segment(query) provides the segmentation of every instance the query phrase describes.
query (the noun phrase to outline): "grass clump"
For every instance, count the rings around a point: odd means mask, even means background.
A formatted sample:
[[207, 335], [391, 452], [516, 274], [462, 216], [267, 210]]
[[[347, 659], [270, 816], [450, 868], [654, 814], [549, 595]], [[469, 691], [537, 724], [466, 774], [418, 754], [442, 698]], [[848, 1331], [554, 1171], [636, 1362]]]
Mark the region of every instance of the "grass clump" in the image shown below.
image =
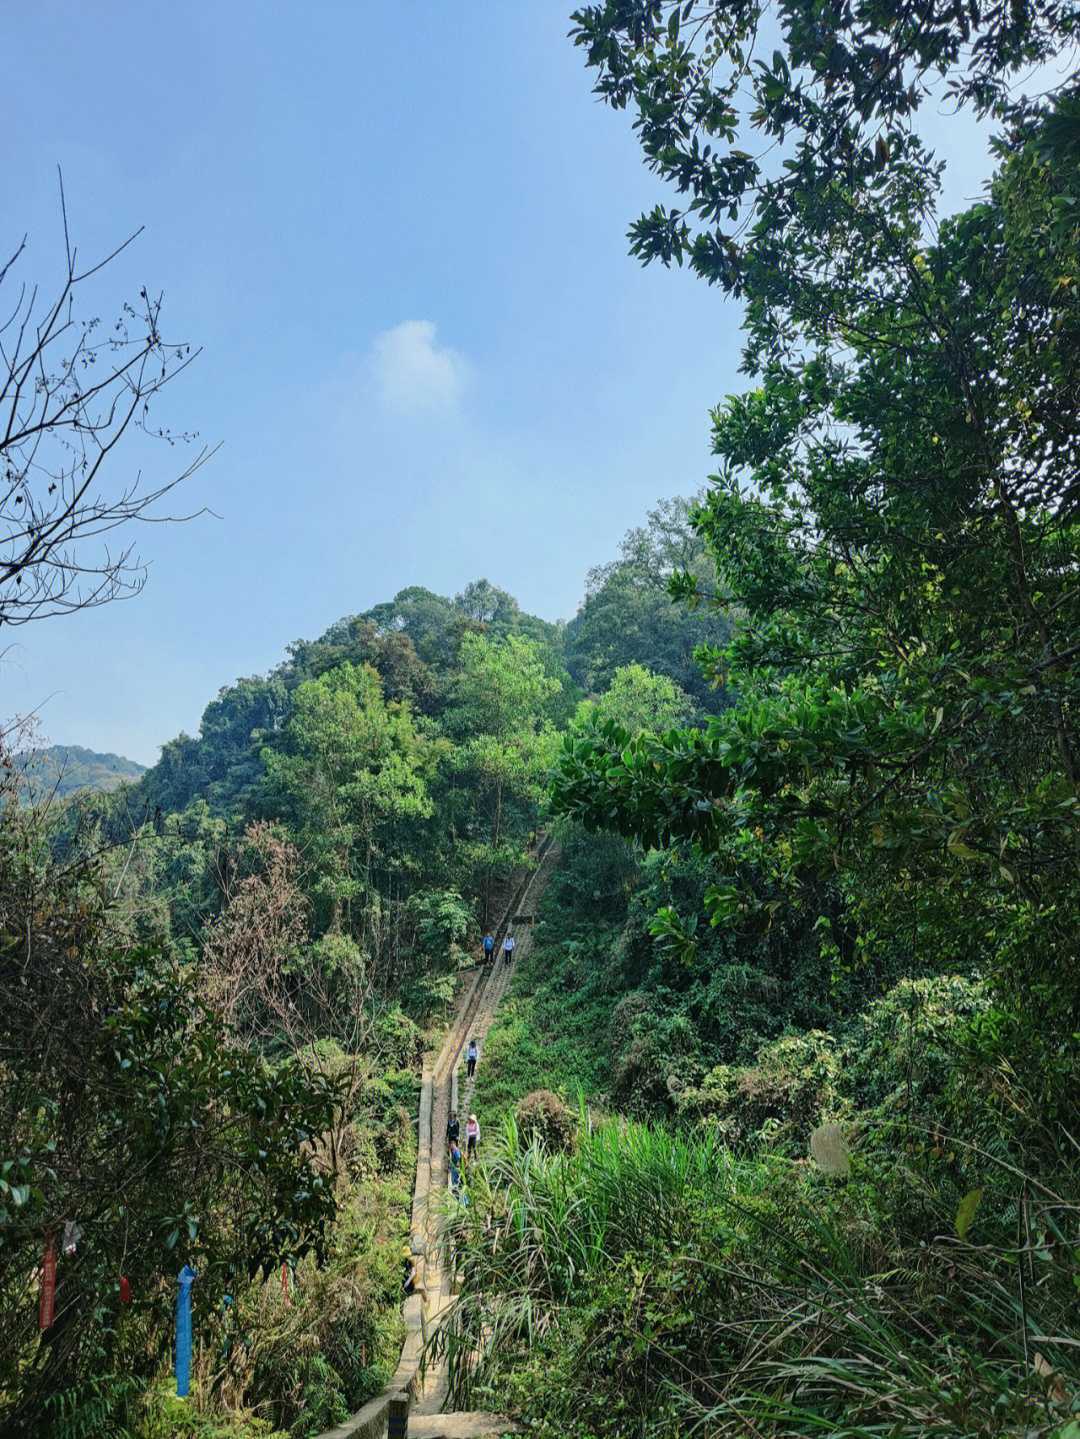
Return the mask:
[[[902, 1222], [890, 1222], [877, 1177], [890, 1136], [865, 1134], [853, 1148], [849, 1182], [770, 1153], [735, 1155], [709, 1134], [673, 1133], [651, 1125], [617, 1120], [590, 1124], [583, 1114], [573, 1152], [526, 1143], [511, 1120], [472, 1179], [469, 1202], [451, 1217], [462, 1291], [438, 1341], [448, 1349], [457, 1406], [511, 1408], [541, 1436], [842, 1434], [848, 1436], [1068, 1434], [1080, 1403], [1080, 1345], [1075, 1327], [1080, 1213], [1075, 1167], [1062, 1171], [1062, 1189], [1034, 1183], [979, 1153], [985, 1195], [964, 1238], [958, 1233], [956, 1187], [931, 1182], [906, 1153], [892, 1155], [892, 1186], [910, 1191]], [[918, 1232], [908, 1217], [922, 1206]]]

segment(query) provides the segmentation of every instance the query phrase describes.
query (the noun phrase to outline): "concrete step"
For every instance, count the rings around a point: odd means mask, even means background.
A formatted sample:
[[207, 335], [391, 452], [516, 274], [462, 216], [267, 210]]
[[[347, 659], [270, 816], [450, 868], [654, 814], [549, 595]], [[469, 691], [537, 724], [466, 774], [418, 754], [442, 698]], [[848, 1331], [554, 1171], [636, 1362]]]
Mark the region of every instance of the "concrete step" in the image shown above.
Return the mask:
[[447, 1414], [429, 1415], [410, 1415], [408, 1425], [409, 1439], [497, 1439], [504, 1435], [521, 1433], [519, 1427], [503, 1416], [482, 1412], [452, 1412]]

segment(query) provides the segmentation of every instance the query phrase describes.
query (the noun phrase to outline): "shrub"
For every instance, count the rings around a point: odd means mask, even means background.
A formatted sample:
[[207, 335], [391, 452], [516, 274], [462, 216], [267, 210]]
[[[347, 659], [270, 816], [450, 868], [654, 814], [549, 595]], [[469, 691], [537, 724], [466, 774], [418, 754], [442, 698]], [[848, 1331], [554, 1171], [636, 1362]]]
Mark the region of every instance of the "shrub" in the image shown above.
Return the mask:
[[386, 1067], [400, 1070], [418, 1067], [423, 1049], [423, 1038], [416, 1024], [395, 1005], [386, 1005], [379, 1012], [375, 1026], [375, 1042], [381, 1052]]
[[838, 1103], [836, 1090], [840, 1067], [839, 1049], [833, 1037], [819, 1030], [802, 1035], [790, 1034], [761, 1046], [755, 1063], [748, 1066], [717, 1065], [697, 1087], [690, 1087], [675, 1096], [679, 1111], [688, 1117], [715, 1116], [725, 1137], [736, 1141], [766, 1132], [775, 1141], [804, 1146], [812, 1129]]
[[845, 1094], [860, 1107], [875, 1107], [900, 1093], [919, 1112], [941, 1101], [956, 1073], [958, 1029], [986, 1011], [988, 998], [980, 982], [959, 976], [947, 975], [899, 982], [855, 1019], [844, 1036], [846, 1063], [842, 1084]]
[[516, 1117], [518, 1128], [523, 1142], [527, 1144], [537, 1139], [547, 1149], [572, 1149], [576, 1138], [577, 1124], [575, 1117], [565, 1104], [551, 1090], [537, 1090], [527, 1095], [517, 1106]]

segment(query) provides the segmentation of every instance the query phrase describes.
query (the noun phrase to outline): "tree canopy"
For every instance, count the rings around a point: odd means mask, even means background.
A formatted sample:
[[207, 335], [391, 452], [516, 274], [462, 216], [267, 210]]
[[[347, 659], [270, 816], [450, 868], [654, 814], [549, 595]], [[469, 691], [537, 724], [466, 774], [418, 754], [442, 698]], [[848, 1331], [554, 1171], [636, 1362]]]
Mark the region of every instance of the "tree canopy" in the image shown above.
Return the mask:
[[[1077, 708], [1080, 703], [1080, 535], [1076, 522], [1080, 313], [1077, 167], [1062, 162], [1077, 133], [1072, 90], [1035, 108], [1011, 103], [1004, 84], [1011, 65], [1056, 52], [1075, 20], [1055, 5], [951, 14], [948, 23], [872, 6], [810, 21], [804, 5], [781, 6], [784, 49], [753, 72], [757, 108], [744, 123], [687, 48], [686, 14], [661, 32], [659, 4], [582, 12], [604, 91], [617, 104], [635, 98], [645, 150], [656, 168], [692, 194], [700, 235], [652, 220], [635, 236], [677, 234], [667, 259], [684, 250], [702, 273], [749, 300], [746, 366], [758, 383], [715, 410], [713, 438], [720, 469], [693, 520], [746, 619], [732, 643], [706, 657], [739, 701], [707, 726], [658, 739], [603, 722], [567, 739], [555, 796], [562, 809], [654, 845], [688, 842], [717, 857], [708, 901], [715, 921], [767, 928], [779, 911], [818, 902], [823, 879], [838, 888], [862, 958], [906, 931], [912, 953], [988, 967], [996, 977], [1014, 1060], [1024, 1046], [1043, 1088], [1063, 1098], [1074, 1079], [1056, 1047], [1080, 1020], [1075, 964], [1080, 868]], [[958, 98], [993, 107], [1003, 120], [997, 175], [981, 202], [925, 232], [938, 175], [914, 134], [915, 103], [934, 69], [946, 71]], [[722, 160], [697, 147], [701, 127], [735, 142], [745, 126], [797, 140], [781, 179], [769, 180], [735, 151]], [[733, 64], [758, 21], [755, 7], [710, 6], [710, 25], [692, 32]], [[756, 222], [737, 246], [720, 223], [739, 199], [755, 205]], [[673, 592], [694, 599], [700, 587], [687, 575]], [[706, 186], [727, 187], [724, 206]]]
[[683, 691], [704, 705], [718, 705], [724, 702], [694, 657], [699, 646], [725, 644], [732, 634], [731, 616], [724, 607], [700, 605], [695, 609], [673, 603], [667, 587], [676, 573], [694, 573], [702, 597], [716, 595], [716, 567], [706, 545], [691, 523], [692, 503], [681, 498], [660, 501], [648, 514], [648, 525], [631, 529], [622, 541], [620, 559], [589, 571], [585, 597], [565, 633], [566, 664], [575, 680], [591, 695], [607, 690], [619, 668], [638, 664], [672, 679]]

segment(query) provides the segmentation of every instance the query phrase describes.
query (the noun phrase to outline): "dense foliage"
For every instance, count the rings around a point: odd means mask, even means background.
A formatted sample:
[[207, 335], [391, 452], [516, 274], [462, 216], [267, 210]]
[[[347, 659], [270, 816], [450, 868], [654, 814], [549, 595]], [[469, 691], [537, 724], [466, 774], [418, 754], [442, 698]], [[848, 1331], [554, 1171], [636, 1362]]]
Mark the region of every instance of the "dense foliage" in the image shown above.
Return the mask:
[[[430, 596], [421, 660], [405, 622], [343, 621], [318, 642], [297, 643], [275, 675], [238, 681], [207, 707], [200, 736], [166, 744], [159, 765], [119, 791], [27, 802], [24, 765], [6, 754], [0, 812], [0, 1042], [4, 1147], [0, 1200], [0, 1427], [66, 1434], [77, 1424], [155, 1433], [160, 1392], [145, 1385], [169, 1361], [176, 1274], [185, 1262], [195, 1268], [194, 1319], [204, 1346], [195, 1377], [204, 1410], [258, 1407], [300, 1436], [339, 1421], [386, 1382], [401, 1337], [399, 1244], [407, 1234], [421, 1035], [416, 1021], [437, 1024], [496, 883], [520, 861], [534, 828], [556, 720], [574, 703], [548, 627], [521, 614], [512, 598], [481, 581], [453, 603]], [[76, 1254], [59, 1256], [56, 1320], [39, 1342], [37, 1304], [42, 1250], [72, 1220], [83, 1232]], [[295, 1304], [281, 1311], [281, 1265], [294, 1275]], [[121, 1275], [133, 1298], [118, 1306]]]
[[[324, 1226], [334, 1207], [330, 1179], [312, 1168], [309, 1146], [333, 1123], [335, 1085], [294, 1056], [270, 1057], [236, 1043], [199, 990], [196, 976], [158, 943], [132, 943], [117, 926], [103, 865], [86, 858], [56, 862], [35, 807], [17, 804], [18, 767], [6, 758], [0, 849], [0, 1110], [5, 1146], [0, 1181], [0, 1422], [13, 1433], [40, 1429], [51, 1400], [93, 1371], [124, 1369], [141, 1346], [156, 1352], [165, 1339], [163, 1281], [188, 1261], [216, 1289], [231, 1289], [266, 1267], [322, 1250]], [[68, 1221], [82, 1232], [77, 1249], [60, 1257], [54, 1322], [37, 1345], [38, 1262], [50, 1232], [57, 1247]], [[130, 1287], [131, 1304], [118, 1309], [121, 1275]]]
[[[619, 0], [582, 9], [574, 31], [610, 104], [631, 107], [648, 164], [680, 195], [633, 226], [632, 249], [645, 260], [683, 263], [746, 304], [748, 390], [715, 410], [716, 477], [692, 518], [721, 583], [689, 561], [668, 588], [699, 607], [716, 586], [741, 619], [736, 633], [698, 654], [733, 702], [706, 722], [639, 725], [610, 705], [583, 711], [563, 742], [553, 797], [570, 827], [557, 911], [488, 1050], [492, 1063], [478, 1090], [509, 1114], [522, 1087], [546, 1087], [662, 1117], [678, 1132], [584, 1122], [576, 1147], [523, 1146], [512, 1126], [460, 1216], [464, 1297], [447, 1330], [461, 1395], [515, 1405], [545, 1433], [1076, 1433], [1076, 1095], [1080, 1090], [1080, 775], [1077, 771], [1080, 631], [1076, 510], [1080, 321], [1075, 8], [1050, 4], [949, 8], [780, 4], [768, 18], [756, 0]], [[921, 103], [941, 92], [993, 118], [998, 169], [981, 202], [952, 217], [937, 213], [940, 169], [918, 134]], [[1023, 66], [1064, 55], [1051, 95], [1029, 104], [1013, 81]], [[572, 825], [601, 837], [591, 856]]]
[[[240, 679], [207, 705], [199, 735], [164, 744], [160, 764], [115, 792], [32, 795], [21, 762], [9, 756], [0, 819], [4, 926], [2, 1092], [5, 1144], [0, 1223], [0, 1407], [4, 1423], [67, 1435], [83, 1423], [147, 1434], [166, 1424], [167, 1387], [146, 1384], [170, 1362], [172, 1278], [185, 1262], [195, 1267], [194, 1321], [205, 1348], [195, 1376], [203, 1411], [261, 1412], [299, 1437], [340, 1420], [386, 1381], [400, 1336], [398, 1248], [409, 1223], [411, 1137], [423, 1024], [437, 1028], [504, 878], [522, 861], [539, 820], [547, 775], [566, 722], [597, 707], [643, 724], [685, 718], [692, 704], [671, 682], [634, 665], [615, 674], [611, 691], [583, 701], [562, 666], [562, 631], [522, 613], [512, 597], [481, 580], [452, 602], [418, 589], [290, 647], [287, 661], [269, 676]], [[77, 1255], [60, 1258], [57, 1323], [39, 1343], [35, 1308], [45, 1236], [71, 1219], [83, 1230]], [[293, 1273], [294, 1304], [281, 1310], [280, 1267]], [[121, 1274], [133, 1299], [117, 1306]]]
[[[707, 726], [638, 739], [608, 722], [568, 739], [557, 794], [562, 809], [653, 844], [688, 842], [717, 858], [707, 902], [715, 920], [763, 930], [783, 911], [814, 915], [825, 880], [844, 910], [840, 970], [894, 948], [901, 932], [913, 956], [990, 970], [1000, 1001], [997, 1056], [1023, 1062], [1064, 1120], [1075, 1092], [1080, 993], [1075, 970], [1080, 806], [1076, 754], [1078, 596], [1075, 509], [1079, 341], [1076, 165], [1066, 164], [1077, 118], [1070, 92], [1039, 108], [1006, 104], [1003, 78], [1010, 66], [1063, 45], [1072, 21], [1052, 6], [984, 18], [973, 53], [962, 59], [968, 20], [916, 22], [902, 47], [883, 14], [838, 22], [819, 58], [801, 5], [784, 9], [785, 53], [755, 72], [760, 105], [751, 122], [766, 136], [799, 136], [783, 179], [751, 187], [753, 169], [714, 154], [678, 173], [710, 231], [691, 246], [707, 276], [749, 299], [746, 365], [759, 384], [716, 410], [713, 437], [722, 468], [695, 521], [746, 618], [733, 645], [707, 657], [741, 701]], [[636, 99], [645, 146], [663, 174], [675, 175], [674, 147], [697, 150], [701, 130], [730, 143], [735, 122], [673, 25], [659, 33], [660, 5], [625, 6], [582, 15], [605, 94]], [[937, 224], [927, 240], [938, 176], [911, 123], [925, 70], [949, 70], [958, 95], [1001, 102], [1001, 167], [982, 204]], [[758, 210], [760, 222], [742, 248], [734, 277], [708, 259], [727, 243], [705, 193], [712, 182]], [[741, 64], [739, 26], [753, 30], [755, 11], [717, 6], [707, 43], [713, 63]], [[676, 113], [658, 103], [656, 89], [677, 83], [686, 103]], [[673, 587], [691, 597], [698, 587], [690, 574]]]
[[725, 694], [702, 670], [694, 657], [698, 646], [723, 645], [732, 637], [732, 621], [724, 606], [691, 608], [672, 605], [667, 585], [676, 573], [694, 573], [701, 594], [716, 597], [716, 571], [711, 554], [691, 524], [692, 505], [684, 499], [663, 500], [648, 514], [648, 526], [632, 529], [623, 540], [619, 560], [593, 568], [587, 578], [585, 599], [565, 630], [566, 668], [588, 694], [608, 690], [618, 669], [637, 664], [668, 677], [707, 710], [724, 704]]
[[[899, 1160], [881, 1143], [871, 1146], [842, 1189], [823, 1173], [774, 1159], [736, 1159], [711, 1138], [689, 1137], [635, 1124], [583, 1122], [573, 1146], [525, 1143], [512, 1118], [497, 1149], [449, 1219], [463, 1292], [443, 1335], [459, 1405], [511, 1408], [530, 1415], [536, 1434], [550, 1436], [823, 1433], [909, 1436], [1033, 1432], [1072, 1436], [1071, 1401], [1080, 1381], [1070, 1329], [1079, 1256], [1060, 1240], [1078, 1213], [1051, 1189], [1035, 1192], [1023, 1212], [1033, 1236], [1022, 1262], [1032, 1267], [1031, 1288], [1020, 1296], [1032, 1337], [1027, 1341], [1017, 1326], [1016, 1206], [1007, 1204], [1008, 1176], [988, 1175], [985, 1190], [964, 1192], [979, 1166], [952, 1153], [939, 1163], [928, 1154]], [[911, 1237], [911, 1210], [921, 1216], [925, 1240]], [[962, 1242], [978, 1209], [979, 1244]]]
[[[394, 1246], [406, 1233], [411, 1114], [424, 1026], [437, 1031], [460, 969], [553, 797], [562, 859], [478, 1073], [486, 1153], [446, 1212], [462, 1293], [441, 1332], [460, 1402], [509, 1405], [544, 1435], [1037, 1433], [1076, 1439], [1080, 1394], [1074, 1312], [1080, 1269], [1076, 1096], [1080, 1089], [1080, 531], [1080, 104], [1072, 64], [1075, 8], [1049, 0], [945, 8], [740, 0], [607, 0], [573, 21], [603, 97], [632, 111], [648, 165], [682, 197], [633, 226], [634, 252], [690, 268], [746, 305], [746, 390], [713, 414], [717, 475], [696, 502], [664, 501], [591, 578], [577, 617], [549, 626], [484, 579], [449, 600], [417, 586], [290, 649], [277, 671], [228, 686], [137, 784], [63, 803], [53, 815], [0, 802], [0, 1112], [0, 1413], [60, 1437], [82, 1422], [152, 1433], [168, 1330], [169, 1267], [189, 1259], [201, 1273], [199, 1385], [203, 1412], [256, 1406], [298, 1438], [337, 1421], [385, 1380], [400, 1332]], [[993, 121], [998, 170], [979, 203], [939, 215], [940, 168], [918, 134], [921, 103], [940, 93]], [[58, 1323], [39, 1339], [32, 1302], [43, 1236], [71, 1218], [84, 1230], [77, 1261], [63, 1268]], [[1016, 96], [1021, 67], [1056, 61], [1056, 90], [1034, 104]], [[297, 1285], [287, 1312], [271, 1278], [283, 1262]]]

